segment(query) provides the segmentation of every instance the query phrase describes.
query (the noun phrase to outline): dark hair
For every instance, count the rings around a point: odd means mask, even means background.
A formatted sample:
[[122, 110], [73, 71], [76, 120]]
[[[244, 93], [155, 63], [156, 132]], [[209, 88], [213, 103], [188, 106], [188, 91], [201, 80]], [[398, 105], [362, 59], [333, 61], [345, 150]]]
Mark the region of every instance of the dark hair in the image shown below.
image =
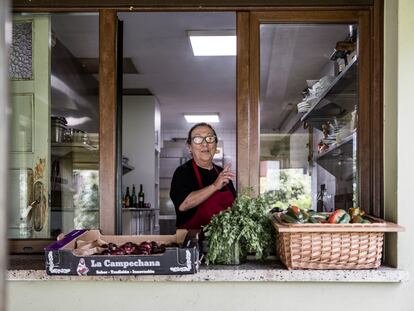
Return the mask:
[[189, 146], [191, 143], [191, 135], [194, 129], [198, 127], [206, 127], [210, 128], [213, 132], [213, 133], [216, 138], [216, 143], [217, 141], [217, 135], [214, 129], [210, 124], [203, 122], [199, 123], [198, 123], [193, 126], [192, 127], [189, 131], [188, 134], [187, 141], [186, 141]]

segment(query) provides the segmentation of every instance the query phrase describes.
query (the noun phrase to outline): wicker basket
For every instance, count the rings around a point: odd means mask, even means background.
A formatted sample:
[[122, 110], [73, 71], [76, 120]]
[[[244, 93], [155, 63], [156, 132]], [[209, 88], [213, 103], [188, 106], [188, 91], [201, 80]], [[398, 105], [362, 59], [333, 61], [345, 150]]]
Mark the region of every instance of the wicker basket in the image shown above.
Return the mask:
[[290, 224], [283, 222], [280, 218], [281, 213], [275, 213], [273, 216], [273, 224], [278, 233], [276, 236], [276, 245], [281, 261], [286, 265], [289, 270], [294, 269], [371, 269], [380, 267], [383, 246], [384, 232], [391, 232], [402, 231], [403, 228], [395, 224], [373, 217], [369, 217], [372, 223], [368, 224]]

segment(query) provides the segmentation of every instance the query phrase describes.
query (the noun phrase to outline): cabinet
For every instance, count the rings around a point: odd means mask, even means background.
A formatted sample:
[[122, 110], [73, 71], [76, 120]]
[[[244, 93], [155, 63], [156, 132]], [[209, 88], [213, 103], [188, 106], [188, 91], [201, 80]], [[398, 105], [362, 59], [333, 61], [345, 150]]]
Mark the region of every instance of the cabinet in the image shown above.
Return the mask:
[[309, 129], [310, 137], [310, 160], [315, 183], [314, 193], [319, 189], [323, 183], [332, 195], [329, 209], [347, 208], [352, 207], [354, 201], [357, 201], [356, 187], [357, 183], [357, 136], [356, 121], [358, 106], [358, 81], [357, 77], [358, 67], [357, 57], [354, 57], [341, 73], [334, 78], [328, 87], [322, 91], [318, 97], [314, 99], [310, 109], [301, 116], [301, 120], [304, 126]]
[[122, 217], [123, 221], [122, 226], [122, 233], [125, 235], [148, 235], [159, 234], [159, 228], [157, 233], [157, 227], [156, 225], [158, 209], [152, 208], [123, 208], [122, 213]]
[[[122, 154], [129, 159], [129, 163], [135, 168], [122, 177], [122, 189], [124, 194], [128, 185], [131, 189], [134, 184], [138, 190], [141, 183], [145, 194], [145, 202], [150, 204], [152, 209], [154, 209], [154, 216], [153, 227], [150, 231], [156, 234], [159, 230], [159, 162], [160, 140], [160, 110], [158, 101], [155, 96], [148, 96], [126, 95], [123, 99], [122, 138]], [[123, 219], [122, 223], [130, 221], [136, 222], [135, 218], [129, 216], [133, 213], [123, 213], [123, 218], [130, 218], [130, 220]]]

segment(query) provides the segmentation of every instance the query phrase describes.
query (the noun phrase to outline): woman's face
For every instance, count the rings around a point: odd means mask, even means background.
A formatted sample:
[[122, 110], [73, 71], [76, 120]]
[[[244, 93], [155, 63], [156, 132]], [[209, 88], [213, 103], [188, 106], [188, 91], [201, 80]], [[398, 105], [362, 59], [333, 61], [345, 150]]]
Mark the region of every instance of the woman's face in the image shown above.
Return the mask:
[[[189, 149], [192, 154], [193, 158], [197, 164], [206, 165], [211, 165], [214, 155], [216, 152], [217, 143], [215, 141], [211, 143], [206, 142], [206, 137], [214, 136], [214, 132], [208, 127], [204, 126], [199, 126], [194, 129], [191, 134], [191, 142], [189, 146]], [[197, 136], [203, 138], [201, 144], [196, 144], [192, 139]]]

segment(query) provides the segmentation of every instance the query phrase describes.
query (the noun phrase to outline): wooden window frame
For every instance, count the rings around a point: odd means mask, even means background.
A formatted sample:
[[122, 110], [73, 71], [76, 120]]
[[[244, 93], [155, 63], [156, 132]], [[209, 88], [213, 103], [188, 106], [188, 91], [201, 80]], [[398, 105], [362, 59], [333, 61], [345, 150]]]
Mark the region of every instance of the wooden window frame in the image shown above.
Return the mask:
[[359, 120], [359, 131], [369, 131], [359, 139], [359, 149], [362, 158], [358, 158], [362, 169], [361, 202], [372, 214], [383, 217], [383, 73], [383, 0], [273, 0], [239, 1], [227, 0], [215, 1], [177, 0], [169, 3], [159, 0], [127, 0], [120, 3], [115, 0], [102, 0], [98, 2], [91, 0], [44, 0], [28, 2], [24, 0], [14, 0], [13, 7], [14, 12], [100, 12], [100, 45], [100, 100], [100, 229], [107, 234], [115, 234], [116, 154], [115, 134], [116, 124], [115, 114], [116, 108], [116, 41], [116, 16], [118, 12], [167, 11], [233, 11], [237, 13], [238, 54], [237, 61], [237, 157], [238, 185], [239, 189], [250, 186], [257, 188], [258, 182], [258, 150], [259, 142], [257, 101], [258, 84], [257, 52], [253, 48], [258, 36], [252, 36], [251, 27], [259, 17], [263, 20], [274, 11], [295, 17], [295, 20], [304, 20], [298, 14], [312, 15], [312, 11], [318, 12], [309, 20], [324, 16], [324, 20], [334, 22], [338, 20], [325, 15], [329, 14], [343, 18], [341, 14], [350, 14], [359, 23], [364, 23], [363, 29], [367, 29], [367, 33], [361, 34], [366, 40], [364, 49], [368, 49], [369, 53], [361, 61], [366, 65], [364, 69], [360, 69], [360, 78], [368, 76], [369, 87], [360, 93], [370, 104], [362, 105], [371, 111], [370, 118], [366, 111], [361, 111], [362, 116]]

